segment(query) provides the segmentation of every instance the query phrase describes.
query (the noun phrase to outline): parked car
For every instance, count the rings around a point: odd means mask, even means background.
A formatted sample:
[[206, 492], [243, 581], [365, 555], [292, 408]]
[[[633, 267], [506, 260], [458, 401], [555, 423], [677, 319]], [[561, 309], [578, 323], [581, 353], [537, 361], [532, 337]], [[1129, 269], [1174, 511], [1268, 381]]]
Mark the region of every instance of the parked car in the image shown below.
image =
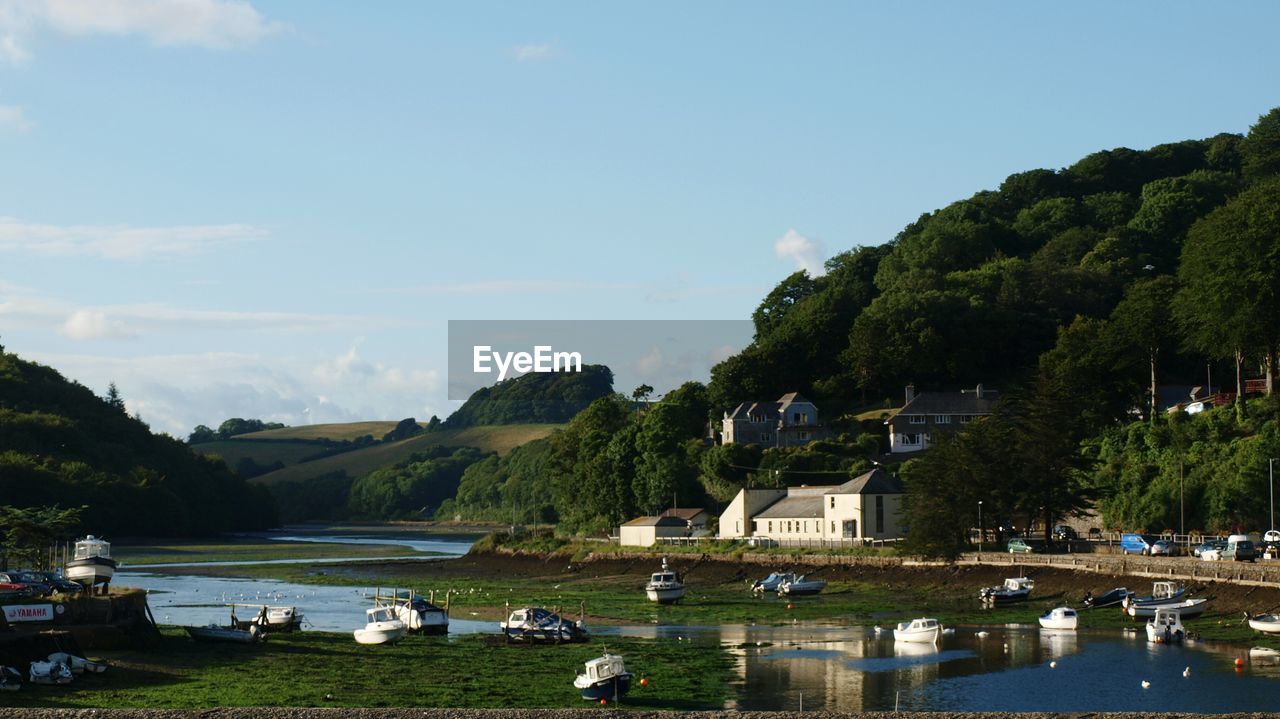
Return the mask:
[[53, 593], [53, 586], [45, 581], [42, 577], [32, 572], [18, 571], [0, 572], [0, 584], [7, 584], [20, 585], [29, 588], [33, 596], [47, 596]]
[[78, 593], [84, 590], [84, 586], [76, 582], [67, 579], [57, 572], [36, 570], [28, 573], [36, 575], [41, 578], [46, 583], [52, 585], [54, 593]]
[[1215, 550], [1220, 552], [1226, 548], [1227, 544], [1225, 540], [1221, 539], [1209, 539], [1196, 546], [1192, 551], [1193, 556], [1202, 558], [1204, 552], [1211, 550]]
[[1254, 562], [1258, 556], [1253, 542], [1241, 535], [1234, 535], [1228, 539], [1227, 546], [1222, 552], [1222, 557], [1225, 560], [1244, 561]]
[[1149, 555], [1152, 544], [1143, 536], [1139, 534], [1131, 533], [1122, 535], [1120, 544], [1121, 550], [1124, 555], [1132, 554]]
[[1153, 556], [1159, 555], [1166, 556], [1177, 556], [1180, 551], [1176, 543], [1171, 540], [1158, 540], [1152, 544], [1149, 550], [1149, 554]]
[[1065, 525], [1057, 525], [1053, 531], [1053, 535], [1056, 540], [1063, 541], [1069, 541], [1078, 539], [1078, 534], [1072, 527]]
[[0, 599], [5, 600], [27, 598], [33, 596], [33, 592], [30, 586], [22, 584], [0, 582]]
[[1014, 538], [1009, 540], [1007, 547], [1009, 553], [1021, 553], [1030, 554], [1034, 552], [1033, 548], [1025, 539], [1019, 538]]

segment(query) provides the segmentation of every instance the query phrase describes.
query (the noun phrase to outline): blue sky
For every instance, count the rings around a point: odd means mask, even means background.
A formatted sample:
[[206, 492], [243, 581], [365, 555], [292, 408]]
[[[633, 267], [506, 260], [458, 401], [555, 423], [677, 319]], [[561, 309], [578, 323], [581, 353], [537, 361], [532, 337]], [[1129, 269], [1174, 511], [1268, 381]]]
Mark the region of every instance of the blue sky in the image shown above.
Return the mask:
[[806, 3], [390, 2], [370, 3], [178, 0], [0, 0], [0, 338], [9, 350], [53, 365], [100, 392], [114, 379], [132, 408], [157, 429], [183, 435], [194, 425], [242, 415], [295, 423], [444, 414], [447, 319], [743, 319], [777, 279], [844, 249], [885, 242], [914, 217], [1030, 168], [1060, 168], [1095, 150], [1241, 132], [1279, 101], [1280, 51], [1274, 41], [1280, 5], [1179, 3]]

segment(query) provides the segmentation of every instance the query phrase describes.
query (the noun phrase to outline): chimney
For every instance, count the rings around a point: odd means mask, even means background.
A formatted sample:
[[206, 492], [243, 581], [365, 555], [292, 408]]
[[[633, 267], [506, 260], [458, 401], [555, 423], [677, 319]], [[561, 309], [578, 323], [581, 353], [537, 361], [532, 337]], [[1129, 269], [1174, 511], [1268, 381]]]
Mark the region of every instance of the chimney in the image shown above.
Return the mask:
[[913, 384], [910, 384], [905, 387], [905, 401], [904, 406], [910, 403], [914, 399], [916, 394], [916, 390]]
[[976, 385], [975, 394], [978, 399], [983, 399], [983, 385], [980, 383]]

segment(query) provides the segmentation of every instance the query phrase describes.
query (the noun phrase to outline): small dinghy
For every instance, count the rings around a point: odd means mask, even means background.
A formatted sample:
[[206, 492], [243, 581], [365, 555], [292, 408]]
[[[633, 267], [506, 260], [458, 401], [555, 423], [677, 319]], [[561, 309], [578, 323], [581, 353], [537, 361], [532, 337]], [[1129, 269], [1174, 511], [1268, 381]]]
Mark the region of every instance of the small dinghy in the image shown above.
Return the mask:
[[1015, 578], [1006, 578], [1001, 586], [983, 588], [980, 592], [980, 597], [984, 605], [991, 606], [1002, 606], [1027, 600], [1034, 586], [1034, 581], [1026, 577], [1017, 577]]
[[1087, 592], [1083, 599], [1083, 605], [1087, 608], [1098, 608], [1123, 604], [1126, 599], [1133, 596], [1133, 592], [1123, 587], [1116, 587], [1096, 597], [1091, 592]]
[[73, 679], [73, 673], [70, 667], [63, 663], [47, 661], [36, 661], [30, 663], [28, 680], [33, 684], [42, 684], [49, 685], [70, 683]]
[[661, 604], [669, 604], [680, 600], [685, 594], [685, 586], [677, 573], [669, 569], [667, 559], [663, 556], [661, 572], [652, 573], [650, 581], [645, 586], [646, 597], [651, 601]]
[[907, 622], [899, 623], [894, 631], [895, 642], [935, 644], [941, 636], [941, 626], [935, 618], [918, 618]]
[[1280, 615], [1270, 614], [1254, 616], [1248, 618], [1248, 623], [1250, 627], [1256, 631], [1271, 634], [1280, 633]]
[[1056, 607], [1047, 613], [1039, 617], [1039, 623], [1042, 628], [1052, 630], [1073, 630], [1077, 629], [1078, 623], [1078, 615], [1075, 609], [1068, 607]]
[[629, 691], [634, 676], [625, 667], [622, 657], [606, 653], [600, 657], [586, 662], [584, 673], [577, 675], [574, 681], [575, 688], [579, 689], [584, 700], [604, 700], [615, 701]]
[[199, 627], [193, 626], [185, 626], [184, 630], [195, 640], [209, 642], [219, 642], [251, 644], [266, 637], [256, 626], [252, 626], [247, 629], [240, 629], [236, 627], [225, 627], [212, 623], [206, 626]]
[[778, 586], [777, 591], [780, 596], [810, 596], [817, 595], [825, 589], [827, 582], [821, 579], [809, 580], [803, 576], [799, 576], [792, 580], [784, 581]]
[[106, 671], [107, 666], [105, 662], [100, 660], [93, 660], [73, 655], [63, 652], [58, 652], [48, 655], [48, 661], [52, 662], [63, 663], [70, 667], [74, 674], [91, 673], [101, 673]]
[[541, 607], [527, 607], [511, 611], [506, 621], [500, 622], [500, 627], [504, 635], [511, 640], [534, 642], [587, 642], [590, 635], [583, 620], [573, 621], [564, 619], [559, 615]]
[[231, 616], [232, 624], [238, 628], [246, 630], [255, 625], [264, 631], [287, 632], [301, 629], [302, 622], [304, 617], [303, 613], [295, 607], [289, 606], [268, 606], [264, 605], [257, 609], [253, 619], [241, 619], [237, 616], [236, 609], [237, 605], [231, 604]]
[[1168, 608], [1160, 608], [1155, 610], [1155, 616], [1146, 623], [1146, 633], [1149, 642], [1159, 644], [1181, 644], [1185, 638], [1185, 630], [1180, 620], [1180, 613], [1178, 609]]
[[22, 684], [22, 675], [17, 669], [6, 666], [0, 666], [0, 691], [16, 691], [20, 689]]
[[1131, 604], [1124, 610], [1128, 615], [1136, 618], [1153, 617], [1159, 609], [1178, 609], [1182, 618], [1196, 618], [1207, 609], [1207, 599], [1199, 599], [1187, 599], [1157, 604], [1151, 604], [1139, 605]]
[[367, 623], [363, 629], [354, 630], [353, 635], [358, 643], [368, 645], [377, 645], [396, 642], [404, 638], [408, 631], [406, 624], [397, 617], [394, 608], [389, 606], [376, 606], [366, 610]]
[[794, 581], [797, 576], [793, 573], [782, 573], [774, 572], [764, 579], [756, 581], [752, 586], [752, 591], [759, 594], [766, 592], [777, 591], [783, 582]]

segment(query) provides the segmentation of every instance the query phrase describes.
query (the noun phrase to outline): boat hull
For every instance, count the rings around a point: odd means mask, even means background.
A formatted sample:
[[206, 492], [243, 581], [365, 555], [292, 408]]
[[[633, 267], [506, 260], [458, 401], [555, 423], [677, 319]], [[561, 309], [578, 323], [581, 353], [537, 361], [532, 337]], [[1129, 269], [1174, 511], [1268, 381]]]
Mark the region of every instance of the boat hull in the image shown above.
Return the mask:
[[1185, 632], [1181, 629], [1177, 629], [1166, 632], [1162, 629], [1158, 628], [1152, 623], [1148, 623], [1146, 629], [1147, 638], [1150, 643], [1163, 644], [1181, 644], [1185, 637]]
[[780, 596], [811, 596], [819, 594], [826, 588], [826, 581], [814, 581], [812, 582], [790, 583], [785, 583], [779, 586], [778, 592]]
[[646, 588], [646, 595], [649, 600], [661, 604], [669, 604], [677, 602], [685, 596], [685, 590], [682, 586], [673, 588]]
[[64, 575], [69, 580], [88, 586], [109, 582], [112, 578], [117, 565], [115, 560], [104, 557], [90, 557], [92, 558], [71, 560], [67, 562]]
[[1050, 630], [1076, 630], [1078, 626], [1078, 617], [1053, 618], [1043, 616], [1039, 618], [1039, 623], [1042, 628]]
[[401, 622], [399, 627], [385, 627], [369, 628], [354, 630], [353, 635], [356, 642], [365, 645], [377, 645], [397, 642], [404, 638], [407, 633], [407, 628]]
[[610, 701], [623, 697], [629, 692], [632, 682], [632, 675], [629, 673], [601, 680], [586, 686], [579, 686], [582, 698], [586, 700], [598, 701], [602, 699]]
[[941, 627], [933, 627], [928, 629], [922, 630], [918, 629], [914, 630], [908, 629], [909, 630], [894, 629], [894, 635], [895, 642], [913, 643], [932, 644], [936, 643], [940, 635]]
[[1178, 609], [1181, 618], [1195, 618], [1202, 614], [1207, 607], [1207, 599], [1191, 599], [1181, 601], [1158, 604], [1131, 605], [1124, 610], [1129, 616], [1137, 618], [1154, 617], [1158, 609]]
[[192, 639], [199, 641], [250, 644], [258, 640], [258, 634], [251, 630], [245, 630], [214, 626], [202, 627], [187, 626], [183, 628]]
[[1252, 618], [1248, 621], [1250, 628], [1256, 631], [1271, 634], [1275, 634], [1280, 633], [1280, 617], [1273, 615], [1264, 615], [1266, 616]]

